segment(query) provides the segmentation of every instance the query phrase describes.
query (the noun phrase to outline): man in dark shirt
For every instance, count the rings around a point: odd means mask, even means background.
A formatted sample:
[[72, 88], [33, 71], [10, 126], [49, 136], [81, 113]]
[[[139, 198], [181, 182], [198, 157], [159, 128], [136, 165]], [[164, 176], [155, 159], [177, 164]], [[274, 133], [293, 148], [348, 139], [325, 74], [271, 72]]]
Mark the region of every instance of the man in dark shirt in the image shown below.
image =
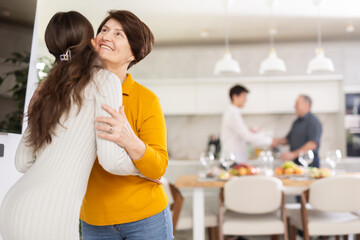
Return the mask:
[[322, 127], [320, 122], [317, 117], [310, 112], [312, 101], [310, 97], [306, 95], [300, 95], [297, 99], [295, 104], [296, 114], [298, 117], [294, 122], [289, 133], [288, 133], [286, 137], [277, 140], [276, 144], [272, 145], [283, 144], [281, 145], [290, 144], [290, 152], [285, 152], [281, 155], [281, 159], [286, 160], [293, 160], [296, 164], [301, 165], [298, 160], [299, 153], [304, 151], [312, 150], [314, 154], [314, 160], [309, 166], [315, 167], [319, 167], [319, 159], [318, 152], [320, 144], [320, 140], [322, 131]]

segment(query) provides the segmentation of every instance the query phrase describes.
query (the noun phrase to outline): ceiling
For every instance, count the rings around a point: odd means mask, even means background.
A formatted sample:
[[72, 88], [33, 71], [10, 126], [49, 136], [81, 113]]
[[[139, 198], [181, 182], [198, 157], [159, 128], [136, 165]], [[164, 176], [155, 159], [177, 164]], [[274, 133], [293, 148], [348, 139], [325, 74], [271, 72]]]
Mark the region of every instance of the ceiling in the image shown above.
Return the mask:
[[[38, 0], [39, 39], [43, 36], [47, 23], [55, 12], [62, 11], [76, 10], [87, 16], [96, 28], [105, 16], [107, 11], [111, 9], [126, 9], [132, 11], [151, 28], [155, 36], [157, 45], [207, 44], [220, 43], [224, 42], [225, 28], [225, 9], [223, 0], [89, 0]], [[316, 41], [316, 25], [319, 14], [317, 8], [313, 4], [312, 0], [280, 0], [275, 8], [270, 8], [266, 0], [234, 0], [229, 11], [230, 33], [230, 43], [255, 42], [269, 41], [268, 28], [277, 27], [276, 41]], [[320, 6], [320, 11], [323, 41], [340, 40], [360, 40], [360, 0], [323, 0]], [[0, 3], [0, 19], [28, 26], [33, 23], [36, 0], [8, 0]], [[352, 23], [356, 31], [349, 33], [345, 31], [346, 25]], [[10, 11], [10, 16], [6, 17], [6, 11]]]

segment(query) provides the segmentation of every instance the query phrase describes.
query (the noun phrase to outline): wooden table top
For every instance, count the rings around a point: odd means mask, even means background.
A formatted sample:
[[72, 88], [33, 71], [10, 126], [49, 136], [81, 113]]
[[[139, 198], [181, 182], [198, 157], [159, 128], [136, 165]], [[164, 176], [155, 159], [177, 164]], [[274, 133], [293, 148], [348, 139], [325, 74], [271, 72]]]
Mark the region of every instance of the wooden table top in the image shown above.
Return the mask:
[[[207, 188], [221, 188], [225, 185], [226, 181], [224, 180], [199, 180], [199, 176], [197, 175], [182, 175], [177, 178], [177, 179], [175, 183], [175, 186], [185, 188], [194, 188], [198, 187]], [[279, 178], [282, 182], [284, 186], [302, 187], [306, 187], [313, 183], [317, 179], [311, 179], [297, 180], [289, 178], [281, 178], [283, 177]], [[360, 176], [360, 173], [356, 172], [352, 173], [345, 173], [343, 174], [350, 175], [356, 175]]]

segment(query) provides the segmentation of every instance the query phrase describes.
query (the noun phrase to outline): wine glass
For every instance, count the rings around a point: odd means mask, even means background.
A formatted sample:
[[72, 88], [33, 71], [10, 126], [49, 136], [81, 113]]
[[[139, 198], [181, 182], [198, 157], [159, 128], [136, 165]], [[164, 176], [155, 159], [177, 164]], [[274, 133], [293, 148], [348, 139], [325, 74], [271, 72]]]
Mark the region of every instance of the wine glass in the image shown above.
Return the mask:
[[314, 158], [314, 154], [312, 150], [307, 150], [309, 151], [302, 151], [299, 153], [298, 160], [304, 167], [305, 168], [305, 172], [308, 173], [309, 171], [308, 166], [313, 162]]
[[265, 171], [267, 168], [267, 163], [268, 159], [265, 151], [260, 151], [259, 155], [258, 160], [261, 165], [262, 169]]
[[269, 175], [271, 176], [273, 173], [273, 165], [274, 159], [272, 151], [266, 151], [266, 156], [267, 160], [266, 167], [266, 173], [264, 174]]
[[213, 165], [215, 158], [213, 153], [211, 152], [202, 152], [200, 156], [200, 162], [203, 167], [203, 170], [199, 172], [200, 177], [205, 178], [206, 178], [207, 174], [208, 174], [209, 170]]
[[262, 167], [262, 172], [263, 170], [264, 175], [269, 176], [271, 176], [273, 173], [273, 163], [274, 159], [273, 155], [271, 151], [261, 151], [258, 160], [259, 160]]
[[229, 169], [235, 162], [236, 158], [234, 153], [232, 152], [225, 152], [227, 153], [223, 153], [220, 158], [220, 161], [223, 167], [227, 170], [229, 170]]
[[210, 152], [202, 152], [200, 156], [200, 161], [203, 166], [207, 168], [212, 166], [213, 163], [215, 159], [213, 152], [209, 151]]
[[326, 157], [326, 162], [331, 166], [333, 174], [335, 174], [336, 170], [336, 165], [341, 162], [342, 156], [341, 152], [338, 148], [337, 150], [331, 150], [327, 152]]

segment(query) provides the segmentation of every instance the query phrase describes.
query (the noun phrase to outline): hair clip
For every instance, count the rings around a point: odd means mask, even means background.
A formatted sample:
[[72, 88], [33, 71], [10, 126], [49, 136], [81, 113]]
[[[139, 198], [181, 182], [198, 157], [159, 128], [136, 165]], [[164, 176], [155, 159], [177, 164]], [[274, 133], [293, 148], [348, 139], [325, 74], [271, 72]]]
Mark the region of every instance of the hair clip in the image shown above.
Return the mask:
[[71, 53], [70, 49], [66, 49], [68, 50], [64, 53], [66, 54], [61, 54], [60, 57], [60, 61], [67, 61], [71, 60]]

